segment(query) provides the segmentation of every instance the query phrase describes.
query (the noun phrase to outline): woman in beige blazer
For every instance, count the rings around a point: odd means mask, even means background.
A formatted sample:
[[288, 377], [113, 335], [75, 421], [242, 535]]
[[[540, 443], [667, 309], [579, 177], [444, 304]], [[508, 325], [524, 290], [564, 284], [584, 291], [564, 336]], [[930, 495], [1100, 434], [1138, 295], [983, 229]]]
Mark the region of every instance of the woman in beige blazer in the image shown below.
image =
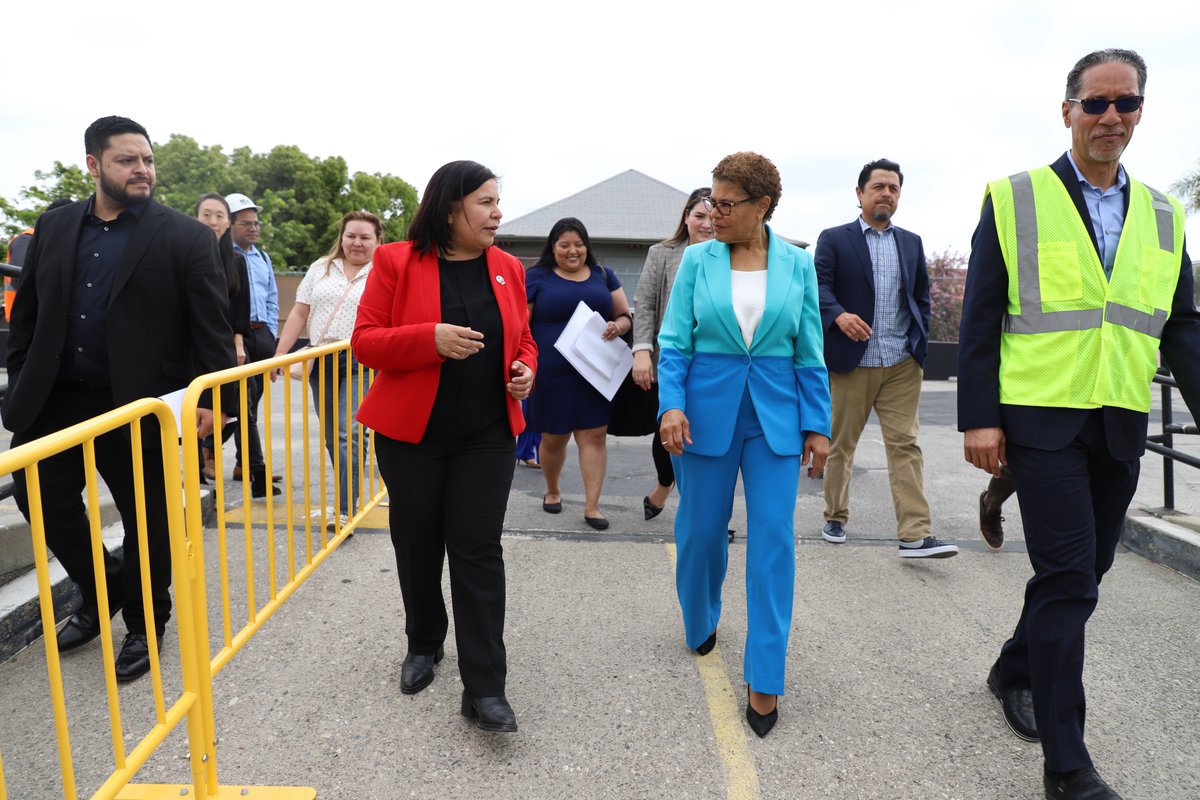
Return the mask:
[[[659, 355], [657, 340], [678, 266], [687, 246], [712, 239], [714, 233], [709, 214], [702, 200], [711, 193], [710, 187], [701, 187], [689, 195], [676, 231], [671, 238], [650, 248], [636, 290], [632, 349], [634, 353], [633, 378], [638, 386], [657, 395], [657, 367]], [[657, 475], [657, 484], [643, 500], [645, 519], [650, 520], [662, 513], [667, 499], [674, 485], [674, 475], [670, 457], [660, 442], [660, 437], [654, 436], [652, 453]]]

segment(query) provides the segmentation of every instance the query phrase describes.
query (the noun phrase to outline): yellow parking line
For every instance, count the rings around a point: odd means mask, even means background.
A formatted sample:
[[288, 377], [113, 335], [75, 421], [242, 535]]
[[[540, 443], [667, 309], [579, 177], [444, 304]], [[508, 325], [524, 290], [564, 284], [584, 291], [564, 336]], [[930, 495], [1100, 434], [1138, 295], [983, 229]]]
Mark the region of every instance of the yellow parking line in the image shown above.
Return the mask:
[[[717, 748], [725, 775], [728, 800], [757, 800], [760, 796], [756, 766], [748, 747], [748, 742], [742, 722], [739, 699], [728, 679], [718, 643], [706, 657], [695, 656], [695, 660], [704, 691]], [[675, 565], [676, 553], [674, 544], [665, 544], [666, 550], [673, 569]]]

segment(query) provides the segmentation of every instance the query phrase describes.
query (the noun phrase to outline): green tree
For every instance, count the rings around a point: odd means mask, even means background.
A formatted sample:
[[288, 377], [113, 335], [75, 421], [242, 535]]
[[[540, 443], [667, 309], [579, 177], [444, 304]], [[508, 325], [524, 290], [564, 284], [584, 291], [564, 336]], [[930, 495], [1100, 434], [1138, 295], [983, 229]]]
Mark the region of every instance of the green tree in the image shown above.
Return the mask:
[[1194, 211], [1200, 211], [1200, 162], [1197, 167], [1170, 187], [1172, 192], [1182, 198], [1185, 206]]
[[24, 188], [17, 194], [19, 199], [16, 204], [0, 196], [0, 212], [3, 216], [3, 239], [6, 241], [21, 231], [32, 226], [52, 200], [60, 198], [75, 200], [84, 199], [91, 195], [94, 189], [94, 183], [90, 175], [76, 165], [65, 165], [60, 161], [56, 161], [49, 171], [34, 171], [34, 184]]
[[[368, 210], [384, 219], [386, 241], [402, 240], [417, 206], [416, 189], [399, 177], [387, 174], [349, 173], [345, 160], [339, 156], [322, 159], [306, 155], [297, 146], [279, 145], [267, 153], [256, 153], [244, 146], [227, 153], [219, 145], [203, 146], [190, 137], [173, 133], [166, 142], [155, 145], [157, 184], [155, 196], [162, 203], [190, 215], [200, 194], [243, 192], [264, 208], [261, 216], [264, 224], [261, 242], [277, 269], [304, 269], [331, 248], [340, 219], [349, 210]], [[36, 184], [21, 190], [17, 204], [0, 197], [0, 215], [7, 238], [33, 223], [49, 201], [61, 196], [82, 200], [94, 191], [90, 177], [77, 167], [56, 162], [51, 172], [34, 172]]]

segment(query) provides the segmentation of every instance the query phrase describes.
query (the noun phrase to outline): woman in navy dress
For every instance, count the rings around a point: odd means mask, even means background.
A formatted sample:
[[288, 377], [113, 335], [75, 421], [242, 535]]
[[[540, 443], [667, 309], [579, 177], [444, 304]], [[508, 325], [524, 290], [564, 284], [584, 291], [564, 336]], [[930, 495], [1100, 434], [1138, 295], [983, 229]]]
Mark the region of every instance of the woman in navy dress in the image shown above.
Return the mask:
[[594, 256], [586, 228], [577, 218], [563, 218], [553, 226], [539, 261], [525, 273], [530, 313], [530, 327], [540, 354], [536, 386], [528, 401], [527, 420], [529, 428], [542, 433], [541, 464], [546, 483], [543, 510], [554, 514], [562, 512], [560, 477], [566, 459], [568, 443], [573, 434], [578, 449], [585, 494], [584, 522], [600, 531], [610, 526], [598, 507], [607, 463], [606, 439], [612, 404], [571, 366], [554, 345], [581, 301], [609, 321], [602, 338], [608, 340], [626, 334], [633, 325], [626, 296], [613, 270], [599, 265]]

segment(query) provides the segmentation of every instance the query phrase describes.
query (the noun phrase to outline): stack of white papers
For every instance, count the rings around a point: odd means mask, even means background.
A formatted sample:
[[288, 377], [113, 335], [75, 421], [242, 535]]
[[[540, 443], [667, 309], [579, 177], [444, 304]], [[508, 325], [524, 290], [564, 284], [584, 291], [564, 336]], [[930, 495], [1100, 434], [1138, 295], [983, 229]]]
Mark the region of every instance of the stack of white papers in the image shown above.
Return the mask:
[[610, 401], [632, 368], [633, 356], [629, 347], [619, 338], [605, 341], [602, 337], [607, 325], [603, 317], [581, 301], [554, 346], [563, 355], [579, 374]]

